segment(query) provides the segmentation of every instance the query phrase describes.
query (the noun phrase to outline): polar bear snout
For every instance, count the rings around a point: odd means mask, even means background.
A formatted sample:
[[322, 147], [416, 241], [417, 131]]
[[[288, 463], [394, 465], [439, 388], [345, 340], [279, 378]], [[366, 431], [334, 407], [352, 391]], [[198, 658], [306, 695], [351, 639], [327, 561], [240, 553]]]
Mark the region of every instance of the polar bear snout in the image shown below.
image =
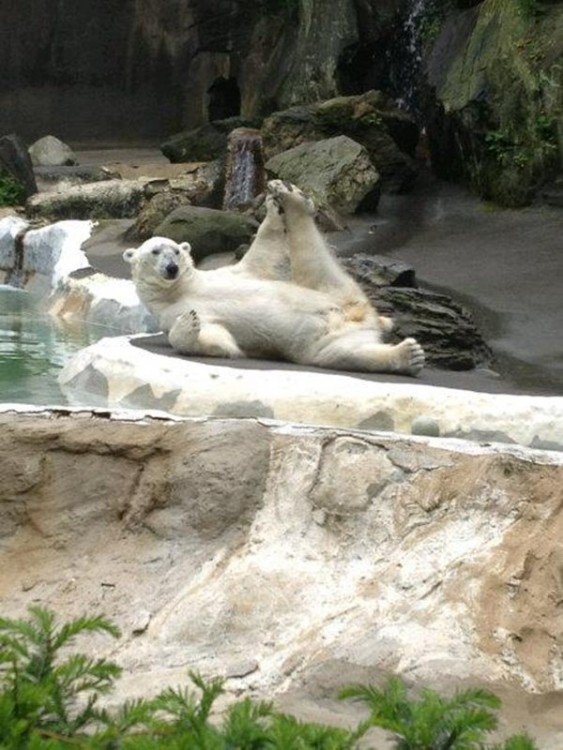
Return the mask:
[[163, 271], [166, 278], [171, 280], [176, 278], [179, 273], [179, 268], [178, 264], [173, 261], [169, 261], [164, 267]]

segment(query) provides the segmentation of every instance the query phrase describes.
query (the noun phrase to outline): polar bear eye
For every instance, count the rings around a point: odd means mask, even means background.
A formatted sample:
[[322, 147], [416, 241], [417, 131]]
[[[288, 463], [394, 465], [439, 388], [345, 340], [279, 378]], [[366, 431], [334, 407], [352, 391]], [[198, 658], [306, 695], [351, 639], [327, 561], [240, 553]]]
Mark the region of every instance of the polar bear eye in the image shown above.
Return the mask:
[[153, 255], [157, 256], [158, 255], [161, 253], [160, 249], [156, 248], [151, 251]]
[[180, 253], [180, 250], [177, 248], [174, 249], [174, 253], [177, 257]]

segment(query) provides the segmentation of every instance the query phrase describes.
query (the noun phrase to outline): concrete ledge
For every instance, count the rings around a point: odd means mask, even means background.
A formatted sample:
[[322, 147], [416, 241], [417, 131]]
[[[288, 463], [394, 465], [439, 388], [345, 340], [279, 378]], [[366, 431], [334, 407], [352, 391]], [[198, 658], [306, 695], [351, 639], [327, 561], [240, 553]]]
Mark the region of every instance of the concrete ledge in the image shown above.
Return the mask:
[[491, 394], [422, 385], [374, 381], [349, 374], [286, 370], [267, 362], [260, 370], [243, 369], [234, 362], [228, 366], [197, 362], [184, 358], [154, 354], [130, 343], [143, 337], [118, 337], [104, 339], [78, 353], [62, 371], [58, 382], [71, 404], [83, 403], [84, 399], [101, 406], [160, 409], [182, 416], [261, 417], [296, 423], [464, 439], [480, 442], [515, 443], [533, 448], [563, 451], [563, 398]]

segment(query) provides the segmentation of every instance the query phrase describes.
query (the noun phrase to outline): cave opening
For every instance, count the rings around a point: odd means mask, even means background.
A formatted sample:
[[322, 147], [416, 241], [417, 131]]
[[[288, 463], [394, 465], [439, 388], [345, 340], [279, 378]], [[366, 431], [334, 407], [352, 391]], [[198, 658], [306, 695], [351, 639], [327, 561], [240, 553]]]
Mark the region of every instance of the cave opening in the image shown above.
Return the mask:
[[209, 97], [208, 110], [208, 117], [210, 122], [240, 115], [241, 103], [241, 93], [236, 78], [232, 77], [226, 78], [222, 76], [215, 79], [207, 91]]

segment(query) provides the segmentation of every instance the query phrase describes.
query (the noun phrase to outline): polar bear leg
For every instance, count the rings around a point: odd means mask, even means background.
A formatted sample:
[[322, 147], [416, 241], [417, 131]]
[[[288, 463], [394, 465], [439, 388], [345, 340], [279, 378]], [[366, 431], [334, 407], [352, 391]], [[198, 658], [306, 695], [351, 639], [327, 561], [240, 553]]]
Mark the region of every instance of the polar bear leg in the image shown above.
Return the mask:
[[273, 195], [269, 194], [265, 198], [266, 208], [266, 214], [249, 249], [239, 263], [235, 266], [236, 272], [253, 278], [279, 280], [289, 280], [290, 276], [289, 265], [289, 248], [284, 219], [283, 210], [275, 199]]
[[415, 339], [408, 338], [396, 345], [381, 344], [376, 342], [359, 344], [345, 336], [332, 341], [318, 349], [313, 355], [310, 363], [317, 366], [355, 371], [374, 372], [390, 372], [417, 375], [423, 367], [425, 359], [423, 349]]
[[325, 241], [314, 220], [315, 207], [313, 201], [295, 186], [280, 180], [273, 180], [268, 183], [268, 192], [276, 198], [285, 210], [286, 218], [285, 222], [288, 239], [291, 267], [291, 278], [294, 283], [311, 288], [331, 293], [335, 293], [349, 304], [366, 301], [365, 295], [359, 286], [340, 265]]
[[190, 310], [178, 316], [170, 331], [168, 337], [170, 345], [179, 353], [197, 355], [232, 358], [241, 358], [245, 356], [228, 330], [218, 324], [202, 323], [195, 310]]

